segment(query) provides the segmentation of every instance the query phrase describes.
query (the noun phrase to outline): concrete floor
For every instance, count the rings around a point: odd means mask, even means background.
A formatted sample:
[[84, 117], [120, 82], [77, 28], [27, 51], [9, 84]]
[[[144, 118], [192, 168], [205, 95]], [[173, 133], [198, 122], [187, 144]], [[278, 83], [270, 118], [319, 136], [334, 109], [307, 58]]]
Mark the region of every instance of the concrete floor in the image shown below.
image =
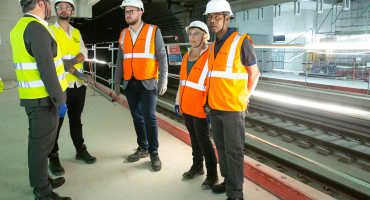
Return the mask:
[[[362, 80], [355, 79], [354, 84], [352, 79], [342, 80], [344, 79], [333, 79], [325, 78], [327, 79], [316, 77], [307, 77], [307, 82], [312, 83], [327, 85], [338, 86], [352, 88], [367, 89], [368, 87], [368, 82], [365, 82]], [[301, 82], [305, 82], [305, 76], [300, 76], [299, 73], [303, 73], [304, 72], [300, 72], [296, 71], [298, 72], [294, 72], [294, 74], [286, 74], [274, 72], [265, 72], [261, 73], [262, 78], [263, 77], [281, 79], [295, 81]]]
[[[134, 163], [129, 163], [126, 158], [137, 147], [135, 134], [130, 111], [117, 103], [111, 103], [97, 93], [94, 97], [92, 89], [88, 88], [85, 109], [82, 117], [84, 126], [85, 143], [90, 153], [97, 157], [97, 162], [91, 166], [74, 159], [75, 150], [69, 135], [69, 128], [66, 122], [62, 128], [59, 141], [61, 162], [66, 171], [65, 178], [67, 183], [54, 191], [63, 196], [69, 196], [76, 200], [85, 200], [148, 199], [153, 200], [160, 199], [193, 200], [210, 199], [221, 200], [226, 198], [225, 194], [217, 195], [208, 190], [202, 190], [201, 185], [206, 176], [199, 176], [192, 180], [184, 180], [181, 175], [190, 168], [192, 160], [191, 147], [159, 128], [159, 140], [160, 144], [159, 153], [164, 168], [159, 172], [152, 172], [149, 157]], [[0, 96], [0, 155], [1, 159], [0, 164], [0, 199], [22, 200], [33, 199], [32, 189], [29, 185], [27, 161], [27, 151], [28, 119], [23, 107], [19, 106], [17, 82], [5, 82], [5, 91]], [[244, 199], [261, 200], [280, 199], [249, 180], [245, 178], [244, 189]]]

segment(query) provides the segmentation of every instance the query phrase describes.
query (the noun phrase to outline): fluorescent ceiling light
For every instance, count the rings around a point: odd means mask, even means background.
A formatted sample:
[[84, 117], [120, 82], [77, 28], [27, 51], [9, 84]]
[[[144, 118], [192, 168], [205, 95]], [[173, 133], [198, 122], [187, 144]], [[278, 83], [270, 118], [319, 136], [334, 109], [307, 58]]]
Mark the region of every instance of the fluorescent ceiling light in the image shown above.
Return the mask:
[[277, 101], [284, 103], [307, 107], [315, 109], [324, 110], [337, 113], [342, 113], [348, 115], [354, 115], [356, 116], [369, 118], [370, 116], [370, 112], [368, 112], [356, 109], [346, 107], [320, 103], [314, 102], [310, 100], [304, 100], [296, 98], [288, 97], [282, 95], [278, 95], [265, 92], [262, 92], [258, 90], [254, 91], [252, 95], [255, 96]]
[[363, 50], [365, 49], [370, 50], [370, 43], [366, 42], [363, 42], [359, 43], [323, 43], [309, 44], [305, 45], [305, 49], [332, 49], [353, 50]]

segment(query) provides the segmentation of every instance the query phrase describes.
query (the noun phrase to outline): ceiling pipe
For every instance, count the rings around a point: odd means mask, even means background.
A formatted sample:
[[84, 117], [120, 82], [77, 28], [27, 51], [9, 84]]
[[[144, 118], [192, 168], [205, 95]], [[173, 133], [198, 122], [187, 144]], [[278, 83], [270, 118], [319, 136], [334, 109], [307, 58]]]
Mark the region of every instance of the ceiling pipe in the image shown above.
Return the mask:
[[89, 6], [93, 6], [101, 0], [91, 0], [86, 4]]
[[297, 2], [299, 1], [295, 2], [294, 3], [294, 15], [301, 15], [301, 2]]

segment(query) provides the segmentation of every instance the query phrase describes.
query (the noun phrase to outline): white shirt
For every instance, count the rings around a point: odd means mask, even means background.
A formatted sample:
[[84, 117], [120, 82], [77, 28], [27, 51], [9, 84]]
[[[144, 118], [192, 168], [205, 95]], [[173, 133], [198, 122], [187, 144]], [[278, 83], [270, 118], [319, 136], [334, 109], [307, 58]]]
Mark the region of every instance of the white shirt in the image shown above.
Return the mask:
[[[88, 59], [88, 51], [84, 44], [84, 42], [81, 35], [80, 33], [80, 52], [78, 52], [84, 54], [85, 60]], [[61, 28], [63, 31], [68, 37], [71, 40], [73, 33], [73, 31], [75, 28], [69, 24], [69, 33], [68, 33], [60, 26], [58, 22], [57, 23], [56, 21], [55, 26], [56, 29]], [[83, 85], [88, 85], [84, 83], [79, 81], [71, 81], [73, 82], [68, 82], [68, 88], [74, 88], [75, 83], [78, 89], [80, 87]]]
[[137, 38], [140, 33], [140, 32], [143, 27], [144, 24], [143, 21], [140, 27], [137, 31], [136, 34], [131, 28], [131, 26], [129, 26], [129, 30], [131, 35], [132, 43], [134, 45], [135, 45]]
[[36, 18], [40, 21], [47, 27], [48, 27], [48, 22], [47, 22], [39, 17], [35, 15], [28, 13], [25, 14], [30, 15]]

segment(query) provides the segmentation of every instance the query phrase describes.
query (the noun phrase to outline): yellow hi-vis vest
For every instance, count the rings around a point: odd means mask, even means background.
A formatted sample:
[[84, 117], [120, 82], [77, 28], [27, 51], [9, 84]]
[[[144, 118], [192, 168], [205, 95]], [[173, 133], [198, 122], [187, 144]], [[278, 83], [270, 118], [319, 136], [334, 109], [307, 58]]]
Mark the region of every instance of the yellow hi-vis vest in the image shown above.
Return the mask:
[[18, 83], [19, 93], [20, 99], [37, 99], [42, 98], [50, 96], [49, 95], [42, 80], [41, 79], [40, 74], [37, 68], [37, 64], [35, 58], [30, 55], [26, 50], [24, 41], [23, 36], [26, 28], [29, 23], [34, 21], [39, 23], [43, 25], [49, 32], [56, 42], [58, 47], [57, 54], [58, 55], [54, 58], [54, 62], [58, 79], [61, 86], [62, 91], [65, 91], [68, 86], [68, 84], [65, 78], [65, 74], [63, 60], [61, 51], [58, 43], [50, 30], [43, 24], [38, 19], [30, 17], [22, 17], [10, 34], [10, 39], [12, 47], [13, 57]]
[[1, 77], [0, 78], [0, 93], [2, 93], [4, 88], [4, 87]]
[[[49, 26], [53, 31], [60, 47], [64, 59], [71, 59], [77, 56], [80, 52], [80, 32], [79, 30], [75, 28], [72, 35], [71, 39], [70, 39], [61, 27], [56, 28], [55, 25], [51, 25], [53, 26]], [[68, 82], [76, 81], [77, 80], [83, 82], [85, 82], [79, 79], [74, 75], [67, 72], [66, 72], [66, 78]], [[81, 73], [84, 73], [82, 63], [79, 63], [73, 66]]]

